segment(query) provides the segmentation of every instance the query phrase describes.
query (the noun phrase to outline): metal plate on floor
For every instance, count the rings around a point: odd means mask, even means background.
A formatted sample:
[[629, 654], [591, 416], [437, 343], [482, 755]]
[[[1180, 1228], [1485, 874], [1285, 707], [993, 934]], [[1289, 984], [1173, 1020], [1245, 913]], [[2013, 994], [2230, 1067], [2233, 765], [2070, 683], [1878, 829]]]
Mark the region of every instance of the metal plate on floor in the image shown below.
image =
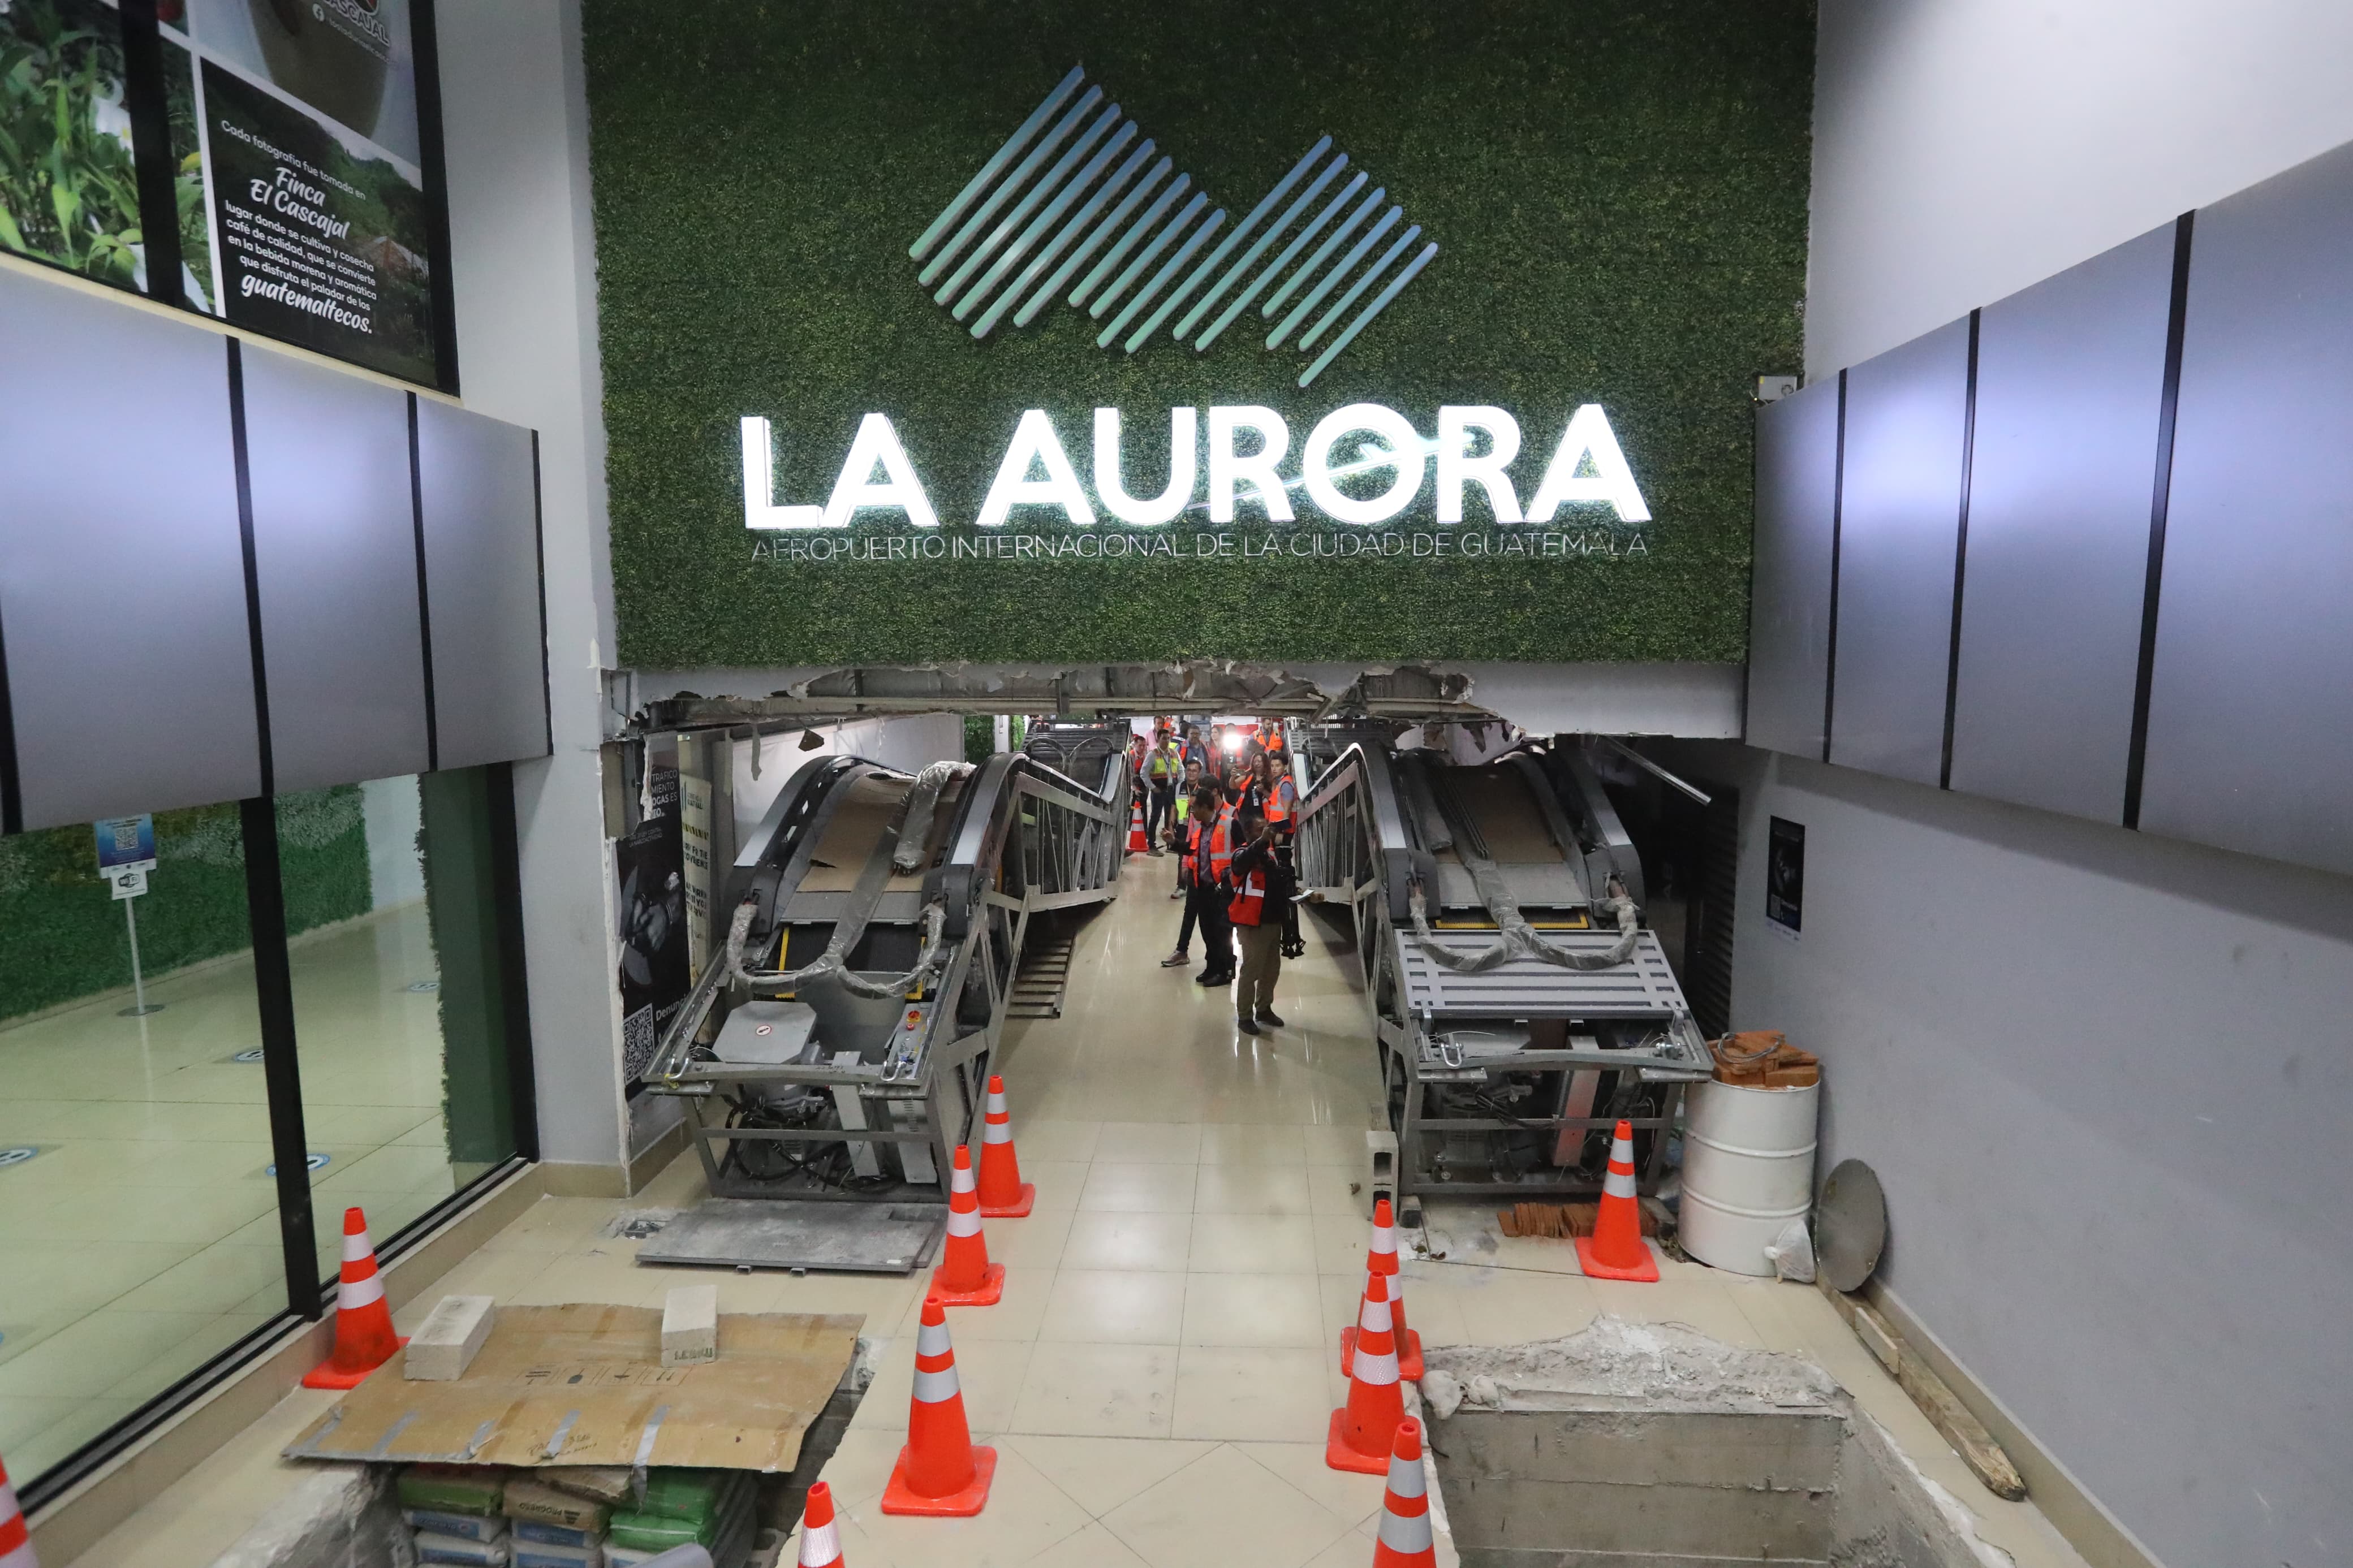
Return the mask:
[[679, 1215], [640, 1246], [638, 1262], [652, 1264], [907, 1274], [931, 1257], [944, 1231], [948, 1210], [943, 1205], [852, 1204], [713, 1198]]

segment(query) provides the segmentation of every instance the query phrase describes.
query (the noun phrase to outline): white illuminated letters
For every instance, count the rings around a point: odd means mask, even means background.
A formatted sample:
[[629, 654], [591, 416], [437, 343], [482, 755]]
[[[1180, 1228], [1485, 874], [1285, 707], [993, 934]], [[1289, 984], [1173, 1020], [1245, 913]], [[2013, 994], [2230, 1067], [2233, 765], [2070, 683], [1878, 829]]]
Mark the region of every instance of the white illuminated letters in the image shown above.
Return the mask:
[[[1379, 404], [1363, 403], [1345, 405], [1319, 421], [1302, 452], [1303, 486], [1319, 509], [1337, 521], [1363, 525], [1379, 524], [1402, 512], [1419, 492], [1427, 467], [1424, 444], [1411, 424], [1401, 415]], [[1333, 480], [1340, 475], [1371, 471], [1393, 466], [1397, 477], [1383, 493], [1367, 500], [1346, 496]], [[1332, 466], [1333, 448], [1345, 435], [1367, 430], [1386, 441], [1388, 456], [1377, 447], [1364, 447], [1336, 468]]]
[[[1023, 413], [975, 524], [983, 528], [1003, 527], [1014, 505], [1053, 505], [1062, 507], [1071, 523], [1092, 526], [1096, 517], [1047, 414], [1035, 408]], [[1046, 476], [1034, 481], [1028, 477], [1033, 464], [1043, 466]]]
[[[1538, 489], [1528, 503], [1526, 517], [1530, 522], [1549, 522], [1563, 503], [1596, 502], [1612, 505], [1620, 520], [1630, 524], [1649, 521], [1651, 515], [1601, 406], [1588, 403], [1576, 410]], [[1593, 473], [1581, 476], [1577, 470], [1589, 465]]]
[[[1216, 524], [1233, 521], [1237, 485], [1246, 482], [1254, 488], [1270, 521], [1289, 521], [1294, 517], [1278, 465], [1288, 451], [1288, 427], [1282, 416], [1271, 408], [1252, 405], [1214, 405], [1208, 410], [1208, 501], [1210, 521]], [[1260, 437], [1257, 450], [1244, 455], [1235, 449], [1236, 435], [1247, 429]]]
[[[1270, 406], [1212, 405], [1204, 434], [1197, 407], [1171, 407], [1166, 482], [1157, 494], [1140, 497], [1128, 489], [1123, 458], [1123, 413], [1109, 405], [1092, 409], [1092, 490], [1075, 468], [1047, 410], [1022, 411], [973, 522], [977, 529], [1003, 530], [1018, 507], [1056, 507], [1072, 527], [1092, 527], [1098, 513], [1130, 527], [1154, 528], [1186, 520], [1221, 528], [1235, 522], [1238, 503], [1260, 510], [1270, 523], [1293, 522], [1293, 491], [1303, 491], [1309, 519], [1371, 528], [1414, 514], [1448, 526], [1465, 522], [1465, 493], [1476, 485], [1494, 525], [1551, 524], [1565, 507], [1607, 506], [1624, 525], [1647, 524], [1652, 516], [1602, 405], [1577, 406], [1535, 489], [1524, 501], [1512, 470], [1522, 454], [1523, 429], [1512, 412], [1491, 405], [1442, 405], [1435, 411], [1435, 438], [1421, 434], [1407, 412], [1366, 401], [1336, 408], [1317, 420], [1293, 460], [1286, 418]], [[901, 511], [915, 528], [937, 529], [941, 521], [892, 422], [882, 412], [863, 415], [825, 506], [787, 504], [777, 498], [776, 436], [769, 418], [747, 415], [740, 420], [744, 525], [755, 531], [847, 529], [860, 511]], [[1435, 454], [1434, 503], [1417, 512]], [[1377, 485], [1377, 495], [1350, 493]]]
[[[1514, 417], [1500, 407], [1479, 405], [1447, 405], [1439, 409], [1436, 472], [1436, 517], [1440, 523], [1461, 523], [1463, 520], [1462, 497], [1466, 481], [1478, 483], [1485, 491], [1495, 523], [1519, 523], [1524, 516], [1508, 469], [1521, 447], [1521, 432]], [[1482, 430], [1493, 438], [1489, 452], [1472, 456], [1473, 432]]]
[[805, 530], [828, 526], [823, 509], [814, 505], [779, 505], [774, 501], [774, 464], [773, 436], [770, 422], [765, 417], [746, 416], [741, 421], [745, 523], [747, 529], [765, 531]]
[[[822, 527], [846, 527], [854, 512], [870, 508], [902, 509], [913, 524], [929, 529], [940, 525], [935, 512], [886, 415], [868, 412], [862, 419], [824, 510]], [[886, 477], [879, 483], [871, 477], [878, 462]]]
[[1115, 407], [1097, 407], [1093, 414], [1093, 475], [1096, 496], [1106, 511], [1124, 523], [1139, 526], [1163, 525], [1176, 517], [1192, 500], [1197, 476], [1198, 418], [1196, 409], [1183, 405], [1170, 411], [1169, 477], [1164, 491], [1155, 499], [1142, 500], [1130, 496], [1124, 486], [1121, 449], [1121, 415]]

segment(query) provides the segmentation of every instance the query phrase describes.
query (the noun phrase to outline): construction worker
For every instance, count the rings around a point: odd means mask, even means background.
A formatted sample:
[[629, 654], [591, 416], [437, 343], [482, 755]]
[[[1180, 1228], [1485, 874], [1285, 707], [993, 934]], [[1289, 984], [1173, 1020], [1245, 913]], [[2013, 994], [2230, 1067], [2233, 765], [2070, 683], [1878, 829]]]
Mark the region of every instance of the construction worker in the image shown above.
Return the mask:
[[1163, 853], [1164, 831], [1174, 814], [1177, 784], [1184, 768], [1181, 753], [1166, 726], [1163, 726], [1144, 763], [1144, 780], [1147, 789], [1146, 836], [1152, 856]]
[[1232, 890], [1227, 911], [1242, 954], [1240, 979], [1236, 991], [1237, 1027], [1242, 1034], [1257, 1036], [1262, 1026], [1280, 1027], [1284, 1022], [1271, 1005], [1282, 963], [1284, 921], [1293, 886], [1292, 874], [1277, 854], [1274, 829], [1253, 805], [1244, 805], [1236, 816], [1236, 837], [1242, 841], [1228, 867]]
[[1187, 897], [1178, 942], [1162, 967], [1181, 967], [1188, 962], [1187, 946], [1197, 921], [1204, 942], [1206, 965], [1197, 983], [1205, 985], [1224, 984], [1234, 977], [1234, 964], [1226, 905], [1229, 896], [1224, 885], [1233, 854], [1231, 809], [1215, 785], [1206, 785], [1192, 797], [1187, 815], [1187, 835], [1183, 860]]
[[1174, 801], [1168, 835], [1170, 847], [1177, 853], [1177, 875], [1171, 899], [1184, 899], [1189, 884], [1184, 852], [1187, 841], [1187, 827], [1193, 800], [1205, 783], [1201, 763], [1187, 756], [1183, 764], [1183, 777]]

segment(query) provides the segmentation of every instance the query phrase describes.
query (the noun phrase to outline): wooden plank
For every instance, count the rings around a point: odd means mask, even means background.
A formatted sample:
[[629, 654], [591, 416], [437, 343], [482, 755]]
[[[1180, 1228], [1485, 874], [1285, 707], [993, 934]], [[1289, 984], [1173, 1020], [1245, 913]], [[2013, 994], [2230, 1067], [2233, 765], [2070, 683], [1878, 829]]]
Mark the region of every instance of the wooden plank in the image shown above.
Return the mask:
[[1908, 1350], [1900, 1332], [1863, 1298], [1836, 1290], [1817, 1277], [1823, 1294], [1930, 1421], [1988, 1489], [2006, 1500], [2022, 1500], [2027, 1495], [2026, 1485], [2002, 1447], [1924, 1360]]

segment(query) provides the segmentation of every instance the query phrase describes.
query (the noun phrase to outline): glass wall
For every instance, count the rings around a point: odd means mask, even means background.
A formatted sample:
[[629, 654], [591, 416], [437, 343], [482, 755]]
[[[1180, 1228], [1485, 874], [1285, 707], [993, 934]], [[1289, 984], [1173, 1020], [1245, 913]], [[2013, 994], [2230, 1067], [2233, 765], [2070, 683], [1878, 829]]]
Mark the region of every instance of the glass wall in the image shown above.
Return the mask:
[[[21, 1490], [90, 1459], [94, 1442], [260, 1329], [315, 1311], [337, 1266], [343, 1206], [364, 1205], [378, 1247], [517, 1152], [521, 978], [507, 972], [515, 928], [509, 773], [501, 766], [382, 781], [133, 819], [0, 838], [0, 1450]], [[282, 1133], [307, 1150], [313, 1224], [282, 1225], [272, 1141]], [[291, 1016], [264, 1000], [280, 951], [291, 983]], [[100, 849], [132, 860], [130, 899], [99, 870]], [[278, 1040], [280, 1062], [265, 1067], [264, 1039]], [[282, 1079], [273, 1120], [271, 1073]]]

